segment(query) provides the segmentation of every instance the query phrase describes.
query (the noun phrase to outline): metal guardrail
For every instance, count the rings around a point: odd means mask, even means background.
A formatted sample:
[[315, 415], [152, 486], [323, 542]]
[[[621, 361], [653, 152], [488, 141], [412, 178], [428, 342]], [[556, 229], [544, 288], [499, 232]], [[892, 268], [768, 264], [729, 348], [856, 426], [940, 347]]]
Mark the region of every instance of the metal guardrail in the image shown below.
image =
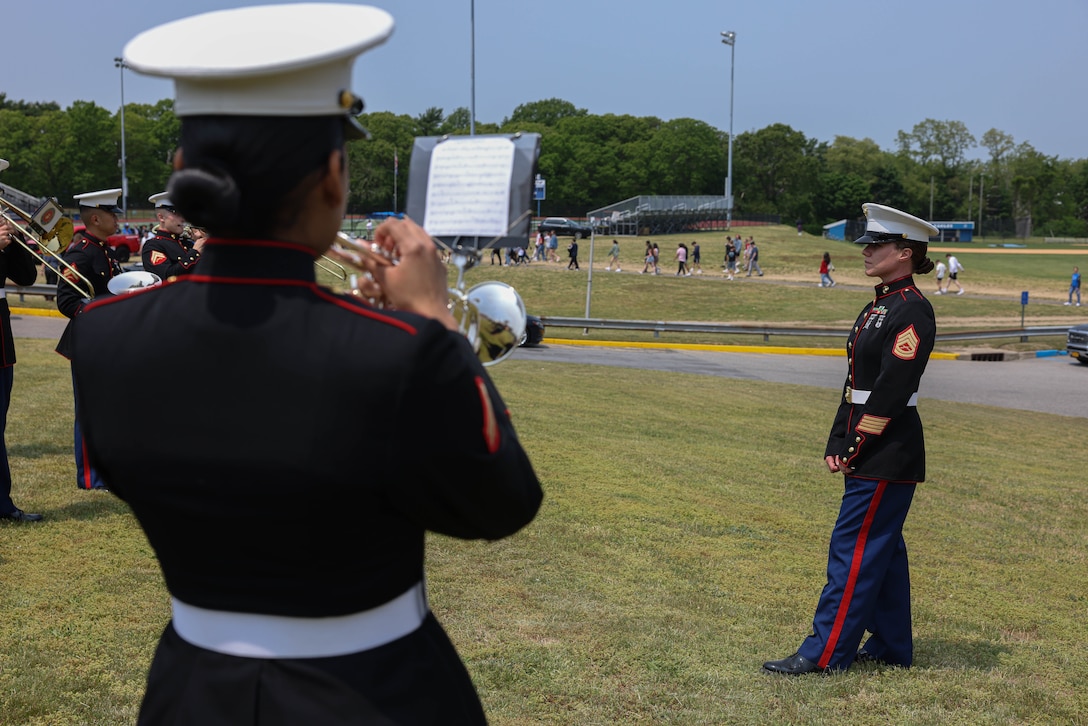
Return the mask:
[[[740, 325], [706, 322], [650, 321], [540, 316], [546, 327], [595, 329], [653, 331], [655, 339], [663, 333], [699, 333], [745, 335], [761, 335], [764, 342], [769, 342], [771, 336], [796, 337], [824, 337], [846, 339], [847, 331], [842, 328], [807, 328]], [[1015, 329], [970, 331], [936, 334], [937, 342], [947, 341], [1019, 338], [1021, 342], [1027, 342], [1027, 338], [1066, 335], [1071, 326], [1035, 326]], [[30, 286], [6, 286], [8, 296], [38, 295], [53, 298], [57, 291], [56, 285], [35, 284]]]
[[21, 286], [9, 285], [5, 287], [6, 294], [9, 298], [17, 295], [21, 302], [26, 295], [44, 296], [48, 298], [55, 297], [57, 293], [57, 284], [48, 284], [40, 283], [28, 286]]
[[[761, 335], [764, 342], [768, 342], [771, 336], [820, 337], [847, 338], [847, 331], [842, 328], [810, 328], [757, 326], [702, 322], [645, 321], [540, 316], [546, 327], [596, 329], [653, 331], [655, 339], [663, 333], [700, 333], [746, 335]], [[1065, 335], [1071, 326], [1039, 326], [1012, 329], [969, 331], [937, 334], [936, 341], [974, 340], [1019, 337], [1023, 343], [1030, 337]]]

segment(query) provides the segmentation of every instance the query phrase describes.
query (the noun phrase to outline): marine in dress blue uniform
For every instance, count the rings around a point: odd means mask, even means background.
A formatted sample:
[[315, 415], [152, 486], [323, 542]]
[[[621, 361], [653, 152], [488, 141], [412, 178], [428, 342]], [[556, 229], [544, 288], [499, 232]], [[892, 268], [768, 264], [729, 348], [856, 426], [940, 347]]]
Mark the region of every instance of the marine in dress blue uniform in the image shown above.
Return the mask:
[[185, 220], [177, 211], [166, 191], [150, 196], [149, 201], [154, 204], [158, 223], [153, 232], [153, 237], [145, 242], [141, 250], [141, 257], [145, 271], [158, 275], [162, 281], [191, 273], [200, 258], [203, 244], [198, 244], [184, 233]]
[[[17, 231], [0, 216], [0, 518], [18, 521], [41, 521], [42, 514], [25, 512], [16, 506], [11, 497], [12, 484], [5, 439], [6, 422], [13, 382], [13, 369], [16, 359], [9, 309], [4, 288], [7, 278], [19, 286], [32, 285], [37, 278], [37, 262], [33, 256], [23, 245], [16, 242]], [[6, 170], [10, 164], [6, 159], [0, 159], [0, 171]]]
[[[907, 667], [913, 662], [908, 560], [902, 529], [918, 482], [925, 480], [925, 454], [922, 424], [917, 409], [919, 384], [934, 345], [936, 329], [932, 307], [916, 286], [911, 272], [923, 274], [934, 268], [926, 255], [929, 237], [940, 233], [932, 224], [895, 209], [872, 203], [863, 205], [867, 219], [866, 234], [855, 242], [865, 245], [866, 275], [881, 277], [872, 302], [865, 307], [854, 324], [847, 342], [848, 374], [826, 447], [825, 458], [830, 471], [844, 473], [844, 497], [830, 541], [826, 584], [819, 599], [811, 633], [793, 656], [763, 664], [766, 671], [791, 675], [848, 669], [857, 659]], [[864, 647], [858, 650], [866, 631], [871, 634]]]
[[[315, 284], [314, 261], [334, 240], [347, 199], [346, 139], [362, 136], [349, 77], [354, 56], [386, 40], [394, 25], [387, 13], [367, 6], [283, 5], [214, 12], [167, 24], [136, 37], [124, 50], [128, 68], [175, 78], [182, 144], [168, 192], [181, 213], [212, 233], [197, 270], [163, 285], [91, 304], [76, 320], [73, 335], [74, 362], [91, 455], [118, 496], [128, 502], [158, 557], [174, 610], [154, 657], [138, 722], [149, 724], [483, 724], [486, 718], [465, 666], [427, 605], [424, 578], [425, 532], [488, 540], [508, 536], [533, 520], [542, 499], [540, 484], [514, 430], [506, 405], [446, 307], [447, 272], [429, 235], [409, 220], [389, 220], [374, 231], [375, 242], [399, 257], [399, 264], [371, 271], [395, 310], [375, 308], [361, 297], [334, 293]], [[115, 407], [103, 381], [152, 373], [167, 382], [192, 381], [183, 401], [132, 415]], [[202, 47], [190, 51], [169, 40], [180, 34], [202, 37]], [[241, 38], [237, 27], [261, 29]]]
[[[108, 287], [109, 280], [122, 272], [120, 265], [110, 254], [107, 239], [117, 228], [117, 216], [123, 212], [116, 204], [122, 189], [116, 188], [75, 195], [86, 229], [75, 234], [61, 258], [80, 274], [77, 275], [67, 268], [62, 268], [56, 299], [59, 311], [70, 319], [55, 350], [65, 358], [72, 359], [70, 337], [73, 319], [80, 315], [89, 300], [113, 296]], [[77, 488], [103, 490], [108, 487], [87, 458], [83, 426], [80, 419], [79, 396], [75, 394], [74, 437], [74, 454]], [[86, 288], [87, 282], [91, 283], [93, 295], [85, 295], [78, 291]], [[115, 382], [102, 383], [115, 391]]]

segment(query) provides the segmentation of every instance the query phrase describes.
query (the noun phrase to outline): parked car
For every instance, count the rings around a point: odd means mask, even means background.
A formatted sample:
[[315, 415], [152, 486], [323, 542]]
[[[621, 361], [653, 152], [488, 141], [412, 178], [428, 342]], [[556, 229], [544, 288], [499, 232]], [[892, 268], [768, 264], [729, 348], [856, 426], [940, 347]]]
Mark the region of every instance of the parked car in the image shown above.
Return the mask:
[[[127, 262], [132, 255], [139, 255], [141, 246], [139, 235], [119, 232], [107, 238], [107, 243], [110, 248], [111, 254], [114, 258], [120, 262]], [[74, 232], [81, 232], [85, 230], [85, 225], [75, 225]]]
[[568, 235], [575, 237], [588, 238], [591, 233], [591, 228], [587, 225], [565, 218], [559, 218], [549, 217], [542, 221], [538, 226], [539, 230], [545, 232], [555, 232], [557, 236]]
[[541, 344], [545, 331], [545, 326], [539, 317], [534, 315], [526, 315], [526, 330], [518, 347], [533, 347]]
[[1088, 323], [1077, 325], [1070, 328], [1067, 334], [1067, 351], [1069, 355], [1077, 360], [1082, 364], [1088, 365]]

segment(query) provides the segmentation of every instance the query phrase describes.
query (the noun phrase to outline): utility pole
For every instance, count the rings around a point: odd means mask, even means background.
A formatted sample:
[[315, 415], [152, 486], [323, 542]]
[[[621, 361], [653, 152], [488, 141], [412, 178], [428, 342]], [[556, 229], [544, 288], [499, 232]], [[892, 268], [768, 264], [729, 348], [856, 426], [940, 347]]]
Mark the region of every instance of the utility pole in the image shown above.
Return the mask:
[[120, 68], [121, 90], [121, 103], [120, 114], [121, 136], [121, 145], [122, 207], [124, 216], [127, 221], [127, 197], [128, 189], [125, 132], [125, 114], [124, 91], [124, 60], [120, 57], [114, 57], [115, 67]]
[[733, 106], [734, 84], [735, 54], [735, 43], [736, 33], [732, 31], [721, 31], [722, 43], [731, 47], [730, 75], [730, 106], [727, 172], [725, 190], [727, 213], [727, 229], [731, 229], [733, 213], [733, 182], [732, 175], [733, 131]]

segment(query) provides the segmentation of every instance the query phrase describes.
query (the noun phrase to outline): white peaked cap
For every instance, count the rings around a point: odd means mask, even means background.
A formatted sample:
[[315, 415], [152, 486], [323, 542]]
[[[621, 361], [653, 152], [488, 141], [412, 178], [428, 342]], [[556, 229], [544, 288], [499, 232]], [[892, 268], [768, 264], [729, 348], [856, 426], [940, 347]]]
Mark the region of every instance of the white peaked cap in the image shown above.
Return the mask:
[[121, 188], [110, 189], [74, 195], [74, 199], [78, 202], [79, 206], [88, 207], [103, 208], [118, 213], [122, 212], [117, 205], [118, 199], [122, 192]]
[[170, 199], [167, 191], [162, 191], [164, 192], [157, 193], [149, 197], [149, 201], [154, 204], [155, 208], [166, 207], [173, 209], [174, 205]]
[[366, 134], [353, 117], [362, 111], [361, 100], [351, 92], [352, 65], [358, 55], [385, 42], [393, 31], [394, 20], [387, 12], [371, 6], [324, 3], [301, 3], [247, 7], [210, 12], [170, 22], [139, 34], [126, 45], [123, 52], [125, 66], [144, 74], [175, 79], [175, 114], [180, 117], [199, 115], [306, 116], [343, 116], [353, 124], [348, 135], [359, 137]]
[[927, 243], [931, 237], [939, 235], [940, 231], [931, 223], [909, 214], [887, 206], [874, 203], [864, 203], [862, 207], [867, 219], [866, 234], [854, 242], [862, 244], [884, 241], [890, 241], [886, 238], [898, 238]]
[[8, 161], [4, 159], [0, 159], [0, 171], [3, 171], [7, 169], [10, 165]]

